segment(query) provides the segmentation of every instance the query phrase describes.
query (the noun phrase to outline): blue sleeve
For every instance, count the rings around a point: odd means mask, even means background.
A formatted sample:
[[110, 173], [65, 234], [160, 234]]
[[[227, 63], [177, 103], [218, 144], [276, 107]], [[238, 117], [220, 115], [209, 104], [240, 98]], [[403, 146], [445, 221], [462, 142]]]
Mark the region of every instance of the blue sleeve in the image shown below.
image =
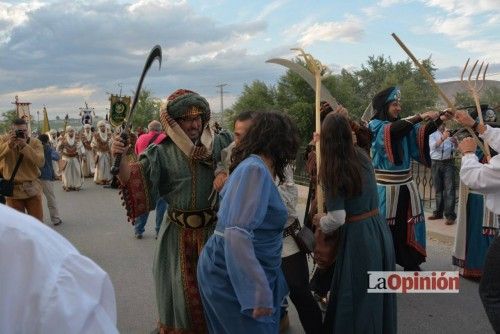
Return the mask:
[[332, 197], [328, 190], [325, 193], [326, 200], [325, 202], [326, 208], [328, 212], [337, 210], [341, 210], [345, 209], [345, 198], [339, 194], [338, 194], [334, 197]]
[[[250, 163], [236, 170], [224, 192], [224, 199], [220, 210], [230, 224], [225, 227], [224, 235], [225, 241], [225, 255], [228, 273], [230, 280], [240, 304], [242, 313], [251, 317], [254, 308], [261, 307], [273, 309], [273, 294], [265, 273], [255, 254], [253, 241], [254, 237], [253, 231], [261, 225], [266, 214], [273, 185], [272, 179], [265, 166], [254, 163]], [[267, 322], [272, 321], [272, 317], [264, 316], [256, 321]]]
[[391, 139], [390, 130], [391, 124], [387, 121], [383, 121], [376, 119], [369, 122], [368, 127], [372, 134], [372, 139], [371, 154], [372, 162], [374, 167], [380, 169], [390, 169], [394, 163], [394, 157]]
[[408, 148], [411, 158], [416, 161], [428, 167], [432, 166], [431, 165], [429, 139], [431, 133], [434, 132], [434, 127], [431, 127], [431, 122], [425, 123], [421, 122], [414, 125], [412, 131], [407, 135], [408, 141]]

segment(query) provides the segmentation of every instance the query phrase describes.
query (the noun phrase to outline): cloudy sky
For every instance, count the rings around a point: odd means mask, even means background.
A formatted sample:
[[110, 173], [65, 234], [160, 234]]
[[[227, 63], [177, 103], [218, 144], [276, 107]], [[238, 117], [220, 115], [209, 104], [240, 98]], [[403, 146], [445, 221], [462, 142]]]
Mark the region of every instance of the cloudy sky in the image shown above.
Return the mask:
[[51, 118], [68, 113], [75, 118], [86, 100], [102, 116], [109, 106], [108, 93], [117, 93], [122, 86], [124, 94], [131, 94], [135, 88], [147, 54], [156, 43], [162, 46], [164, 59], [161, 70], [154, 64], [143, 84], [157, 96], [164, 97], [177, 88], [190, 88], [208, 97], [214, 111], [221, 110], [217, 85], [225, 83], [224, 106], [233, 104], [245, 84], [257, 79], [272, 85], [285, 70], [277, 65], [265, 64], [265, 60], [274, 57], [292, 58], [295, 54], [289, 48], [302, 47], [336, 72], [341, 68], [358, 69], [372, 55], [386, 55], [396, 62], [407, 57], [390, 36], [395, 31], [419, 59], [431, 56], [438, 69], [439, 80], [456, 79], [467, 58], [484, 59], [491, 63], [488, 78], [500, 80], [500, 0], [316, 0], [312, 1], [292, 0], [261, 1], [211, 0], [178, 1], [170, 0], [148, 0], [0, 1], [0, 111], [11, 109], [15, 94], [23, 101], [32, 102], [32, 114], [46, 105]]

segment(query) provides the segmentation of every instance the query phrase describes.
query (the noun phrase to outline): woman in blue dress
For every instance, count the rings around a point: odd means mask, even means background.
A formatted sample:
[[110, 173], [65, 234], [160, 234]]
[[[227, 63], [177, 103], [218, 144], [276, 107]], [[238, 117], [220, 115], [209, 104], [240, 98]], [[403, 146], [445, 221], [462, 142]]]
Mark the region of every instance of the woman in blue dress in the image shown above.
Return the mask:
[[198, 283], [209, 332], [218, 334], [229, 333], [277, 333], [279, 329], [280, 307], [288, 289], [280, 267], [284, 224], [287, 218], [287, 212], [274, 181], [275, 176], [284, 181], [284, 167], [294, 160], [298, 147], [297, 129], [290, 119], [283, 114], [267, 112], [258, 114], [254, 120], [254, 124], [239, 144], [234, 148], [230, 176], [220, 194], [221, 200], [217, 224], [214, 234], [207, 242], [200, 256], [197, 269]]
[[[369, 280], [368, 271], [395, 271], [395, 256], [390, 229], [379, 212], [378, 203], [378, 194], [374, 171], [370, 159], [364, 150], [354, 145], [350, 126], [346, 117], [338, 113], [331, 113], [324, 119], [321, 130], [321, 162], [318, 176], [325, 189], [327, 214], [319, 214], [314, 217], [314, 224], [319, 227], [316, 231], [317, 238], [325, 238], [322, 234], [331, 235], [335, 232], [339, 234], [337, 255], [330, 293], [330, 300], [324, 322], [324, 333], [397, 333], [396, 295], [391, 293], [367, 293]], [[317, 261], [331, 262], [320, 254], [314, 254]]]

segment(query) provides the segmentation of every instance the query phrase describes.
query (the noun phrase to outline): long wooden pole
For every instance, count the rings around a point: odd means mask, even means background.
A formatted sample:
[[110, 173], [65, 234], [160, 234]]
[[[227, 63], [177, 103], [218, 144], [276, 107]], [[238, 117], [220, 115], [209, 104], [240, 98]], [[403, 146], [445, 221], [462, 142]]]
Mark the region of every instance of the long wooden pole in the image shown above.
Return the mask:
[[[443, 99], [451, 110], [452, 110], [453, 114], [456, 110], [454, 105], [451, 101], [436, 83], [433, 78], [426, 69], [417, 59], [413, 54], [399, 38], [394, 32], [391, 35], [412, 60], [417, 67], [420, 71], [423, 76], [428, 80], [431, 85]], [[473, 130], [469, 127], [465, 127], [474, 139], [483, 152], [486, 152], [484, 147], [477, 137]]]
[[[315, 127], [316, 133], [320, 134], [321, 130], [320, 110], [321, 96], [321, 69], [317, 68], [315, 72], [315, 82], [316, 86], [315, 95]], [[321, 161], [320, 140], [315, 143], [316, 155], [317, 176], [316, 193], [318, 213], [324, 213], [324, 197], [323, 190], [320, 183], [319, 174], [320, 165]]]

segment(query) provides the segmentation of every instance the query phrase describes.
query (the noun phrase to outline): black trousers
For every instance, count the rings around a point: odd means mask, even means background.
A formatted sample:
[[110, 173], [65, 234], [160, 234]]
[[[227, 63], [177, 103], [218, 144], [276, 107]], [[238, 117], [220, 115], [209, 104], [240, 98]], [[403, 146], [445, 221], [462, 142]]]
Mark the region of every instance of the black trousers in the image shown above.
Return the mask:
[[322, 315], [318, 305], [311, 292], [309, 284], [309, 272], [307, 260], [305, 253], [300, 252], [287, 257], [282, 258], [281, 268], [283, 272], [290, 291], [290, 298], [297, 310], [300, 321], [304, 329], [305, 333], [320, 333], [322, 325]]
[[500, 333], [500, 236], [497, 236], [490, 246], [486, 256], [483, 274], [480, 282], [479, 291], [480, 296], [487, 315], [493, 328], [496, 333]]

